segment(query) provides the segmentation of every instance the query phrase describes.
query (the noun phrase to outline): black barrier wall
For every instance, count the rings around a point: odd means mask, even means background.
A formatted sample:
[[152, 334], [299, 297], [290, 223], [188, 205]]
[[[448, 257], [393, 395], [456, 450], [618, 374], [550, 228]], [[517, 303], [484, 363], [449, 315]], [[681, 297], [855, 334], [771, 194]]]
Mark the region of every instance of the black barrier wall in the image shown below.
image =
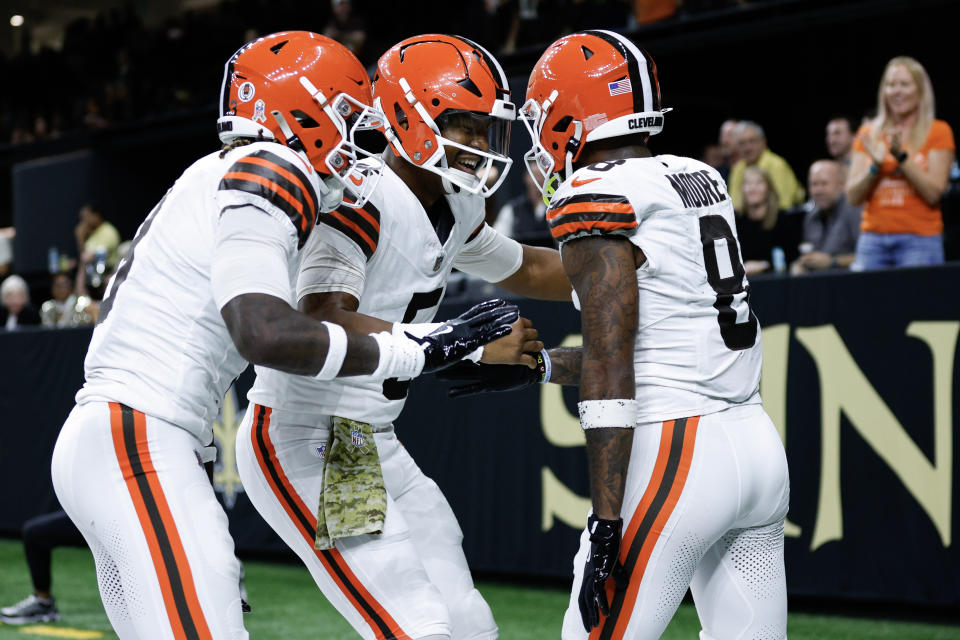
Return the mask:
[[[751, 300], [763, 327], [764, 363], [762, 386], [765, 407], [785, 439], [793, 486], [785, 551], [790, 594], [949, 605], [960, 605], [960, 555], [954, 542], [958, 523], [957, 422], [957, 342], [960, 331], [960, 302], [955, 294], [960, 265], [875, 273], [756, 279]], [[427, 376], [413, 385], [407, 407], [397, 426], [398, 435], [427, 474], [439, 482], [461, 521], [467, 557], [475, 570], [538, 576], [569, 576], [580, 528], [586, 519], [588, 486], [582, 435], [576, 419], [576, 390], [549, 385], [514, 393], [449, 401], [441, 384]], [[0, 505], [0, 532], [14, 536], [25, 519], [56, 507], [49, 478], [49, 453], [82, 379], [82, 360], [90, 330], [35, 331], [0, 335]], [[215, 478], [240, 552], [283, 550], [283, 546], [252, 509], [239, 484], [232, 453], [233, 436], [247, 401], [231, 390], [215, 430], [221, 454]], [[577, 342], [579, 317], [570, 304], [523, 302], [520, 309], [535, 322], [548, 345]], [[443, 304], [439, 317], [454, 315], [486, 291], [475, 289]], [[243, 391], [250, 385], [249, 373], [237, 383]]]

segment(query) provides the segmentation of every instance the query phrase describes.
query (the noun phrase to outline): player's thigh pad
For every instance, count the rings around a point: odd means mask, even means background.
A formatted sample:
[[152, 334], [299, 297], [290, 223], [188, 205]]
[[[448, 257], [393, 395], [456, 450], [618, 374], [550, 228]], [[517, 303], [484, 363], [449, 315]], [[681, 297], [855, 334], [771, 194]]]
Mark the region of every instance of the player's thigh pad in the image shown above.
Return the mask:
[[375, 438], [381, 458], [388, 495], [385, 528], [383, 534], [358, 536], [337, 541], [334, 549], [321, 551], [313, 547], [324, 460], [321, 453], [329, 434], [329, 419], [292, 413], [251, 404], [238, 430], [237, 451], [238, 468], [248, 497], [265, 520], [298, 555], [310, 571], [321, 591], [364, 639], [376, 639], [404, 635], [414, 638], [450, 634], [450, 617], [439, 592], [430, 581], [412, 541], [408, 520], [394, 499], [388, 467], [390, 442], [385, 449], [377, 433]]
[[92, 548], [97, 562], [98, 580], [105, 607], [120, 637], [171, 638], [194, 633], [201, 638], [247, 638], [243, 625], [239, 589], [239, 568], [224, 515], [197, 455], [202, 447], [188, 431], [116, 404], [95, 402], [76, 407], [62, 429], [54, 454], [52, 469], [57, 496]]

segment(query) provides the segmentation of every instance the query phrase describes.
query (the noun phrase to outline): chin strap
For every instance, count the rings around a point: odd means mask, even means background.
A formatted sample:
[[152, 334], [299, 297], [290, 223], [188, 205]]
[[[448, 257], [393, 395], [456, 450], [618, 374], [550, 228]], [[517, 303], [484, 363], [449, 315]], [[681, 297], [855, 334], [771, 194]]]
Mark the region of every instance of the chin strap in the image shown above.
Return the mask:
[[332, 176], [324, 176], [320, 181], [320, 208], [323, 213], [327, 213], [334, 210], [341, 205], [343, 200], [344, 186], [337, 178]]

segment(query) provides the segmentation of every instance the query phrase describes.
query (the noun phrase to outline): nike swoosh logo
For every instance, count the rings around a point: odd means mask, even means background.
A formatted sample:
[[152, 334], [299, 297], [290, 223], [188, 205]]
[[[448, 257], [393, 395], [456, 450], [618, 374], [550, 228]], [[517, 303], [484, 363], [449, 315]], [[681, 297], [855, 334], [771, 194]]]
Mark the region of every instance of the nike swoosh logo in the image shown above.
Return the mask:
[[358, 179], [355, 175], [351, 174], [349, 177], [352, 183], [358, 186], [362, 185], [363, 181], [363, 179]]
[[572, 187], [576, 188], [587, 184], [602, 179], [599, 177], [594, 178], [586, 179], [580, 179], [576, 178], [572, 180], [571, 185]]

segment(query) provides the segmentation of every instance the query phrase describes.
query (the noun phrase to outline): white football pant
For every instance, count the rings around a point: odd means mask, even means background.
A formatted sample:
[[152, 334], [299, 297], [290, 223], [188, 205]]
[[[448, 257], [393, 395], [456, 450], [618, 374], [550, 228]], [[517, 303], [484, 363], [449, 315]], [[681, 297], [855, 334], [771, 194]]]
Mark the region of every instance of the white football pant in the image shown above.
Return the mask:
[[226, 518], [201, 462], [203, 446], [190, 432], [117, 403], [91, 402], [76, 406], [62, 428], [53, 453], [52, 470], [54, 489], [63, 508], [80, 530], [93, 553], [102, 602], [112, 625], [120, 640], [213, 639], [246, 639], [239, 588], [240, 568]]
[[455, 640], [484, 640], [498, 637], [491, 610], [474, 586], [462, 549], [462, 533], [453, 512], [435, 482], [424, 475], [389, 426], [374, 434], [388, 495], [384, 533], [363, 535], [337, 540], [333, 549], [320, 551], [313, 547], [324, 462], [321, 451], [329, 436], [330, 418], [285, 412], [250, 403], [237, 434], [237, 465], [246, 493], [263, 518], [299, 556], [326, 597], [365, 640], [443, 638]]
[[612, 611], [591, 634], [585, 633], [578, 604], [585, 562], [591, 545], [586, 531], [582, 532], [579, 550], [574, 559], [574, 582], [562, 629], [562, 640], [652, 640], [660, 637], [690, 587], [706, 640], [781, 640], [786, 638], [787, 604], [783, 554], [783, 526], [788, 507], [789, 481], [785, 453], [777, 431], [760, 404], [733, 407], [710, 415], [640, 425], [635, 429], [622, 512], [624, 529], [619, 558], [630, 578], [626, 589], [616, 590], [612, 578], [606, 587]]

